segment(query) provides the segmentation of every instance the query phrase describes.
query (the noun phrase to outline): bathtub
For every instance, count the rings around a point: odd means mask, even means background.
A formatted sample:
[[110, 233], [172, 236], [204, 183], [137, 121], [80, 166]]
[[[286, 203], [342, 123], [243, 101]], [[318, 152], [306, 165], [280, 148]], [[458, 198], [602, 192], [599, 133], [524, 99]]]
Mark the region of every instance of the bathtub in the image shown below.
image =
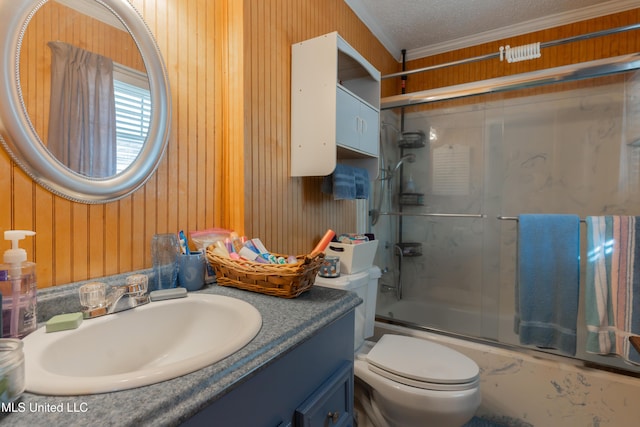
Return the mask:
[[[476, 415], [488, 420], [514, 427], [564, 427], [569, 426], [592, 427], [636, 427], [640, 418], [640, 407], [637, 403], [640, 396], [640, 379], [624, 375], [586, 367], [572, 359], [551, 355], [541, 356], [523, 350], [500, 347], [403, 326], [376, 321], [374, 340], [387, 333], [406, 335], [440, 343], [461, 352], [474, 360], [480, 366], [482, 403]], [[424, 305], [407, 301], [399, 301], [395, 308], [417, 309], [416, 315], [424, 312]], [[389, 305], [389, 310], [393, 313], [394, 305]], [[408, 310], [407, 315], [413, 314]]]
[[[405, 299], [394, 301], [390, 303], [378, 306], [376, 312], [377, 317], [388, 320], [415, 326], [427, 326], [433, 329], [442, 330], [464, 335], [493, 338], [497, 337], [497, 330], [495, 330], [495, 322], [482, 318], [479, 308], [467, 305], [452, 306], [450, 302], [439, 302], [433, 299], [422, 301]], [[488, 331], [489, 323], [493, 329]]]

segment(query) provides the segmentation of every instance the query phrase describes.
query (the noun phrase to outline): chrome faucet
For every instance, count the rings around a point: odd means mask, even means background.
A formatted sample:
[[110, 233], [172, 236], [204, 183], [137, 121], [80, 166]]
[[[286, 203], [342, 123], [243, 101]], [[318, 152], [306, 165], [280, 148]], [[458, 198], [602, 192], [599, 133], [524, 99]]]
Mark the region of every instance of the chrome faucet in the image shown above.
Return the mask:
[[138, 274], [127, 277], [127, 283], [123, 285], [113, 286], [110, 291], [109, 295], [105, 295], [106, 292], [104, 283], [96, 282], [83, 285], [79, 289], [81, 303], [83, 307], [83, 317], [87, 319], [99, 317], [108, 314], [112, 314], [131, 309], [150, 302], [150, 298], [147, 292], [147, 276]]
[[106, 308], [107, 314], [111, 314], [130, 309], [146, 304], [150, 302], [149, 296], [146, 292], [147, 290], [146, 285], [143, 290], [139, 284], [126, 284], [119, 286], [114, 286], [111, 291], [111, 294], [107, 300]]

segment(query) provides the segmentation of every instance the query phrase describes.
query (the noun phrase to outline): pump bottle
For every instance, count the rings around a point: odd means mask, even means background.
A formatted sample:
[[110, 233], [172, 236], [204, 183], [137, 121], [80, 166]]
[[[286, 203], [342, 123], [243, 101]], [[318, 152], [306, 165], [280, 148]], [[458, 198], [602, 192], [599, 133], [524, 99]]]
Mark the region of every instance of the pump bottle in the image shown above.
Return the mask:
[[12, 248], [4, 252], [3, 262], [0, 266], [0, 291], [2, 295], [2, 338], [22, 338], [37, 328], [36, 301], [37, 284], [35, 270], [35, 263], [27, 261], [27, 252], [19, 246], [18, 242], [26, 237], [35, 235], [34, 231], [20, 230], [9, 230], [4, 232], [4, 239], [12, 241]]

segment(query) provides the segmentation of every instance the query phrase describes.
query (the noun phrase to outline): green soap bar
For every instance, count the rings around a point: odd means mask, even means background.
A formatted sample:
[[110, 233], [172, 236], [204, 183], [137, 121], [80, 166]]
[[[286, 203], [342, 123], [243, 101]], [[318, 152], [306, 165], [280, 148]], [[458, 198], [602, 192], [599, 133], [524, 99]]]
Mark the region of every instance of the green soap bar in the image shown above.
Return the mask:
[[79, 312], [75, 313], [61, 314], [53, 317], [46, 322], [46, 333], [60, 331], [78, 328], [82, 322], [83, 318], [83, 314]]

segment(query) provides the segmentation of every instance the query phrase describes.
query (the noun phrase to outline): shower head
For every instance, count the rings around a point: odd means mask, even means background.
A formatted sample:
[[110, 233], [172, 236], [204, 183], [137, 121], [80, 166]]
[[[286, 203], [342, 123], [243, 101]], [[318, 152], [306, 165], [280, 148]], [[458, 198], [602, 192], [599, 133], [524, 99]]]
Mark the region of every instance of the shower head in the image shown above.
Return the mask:
[[400, 159], [397, 163], [393, 169], [394, 173], [404, 162], [412, 163], [416, 161], [416, 155], [413, 153], [409, 153], [401, 158]]

